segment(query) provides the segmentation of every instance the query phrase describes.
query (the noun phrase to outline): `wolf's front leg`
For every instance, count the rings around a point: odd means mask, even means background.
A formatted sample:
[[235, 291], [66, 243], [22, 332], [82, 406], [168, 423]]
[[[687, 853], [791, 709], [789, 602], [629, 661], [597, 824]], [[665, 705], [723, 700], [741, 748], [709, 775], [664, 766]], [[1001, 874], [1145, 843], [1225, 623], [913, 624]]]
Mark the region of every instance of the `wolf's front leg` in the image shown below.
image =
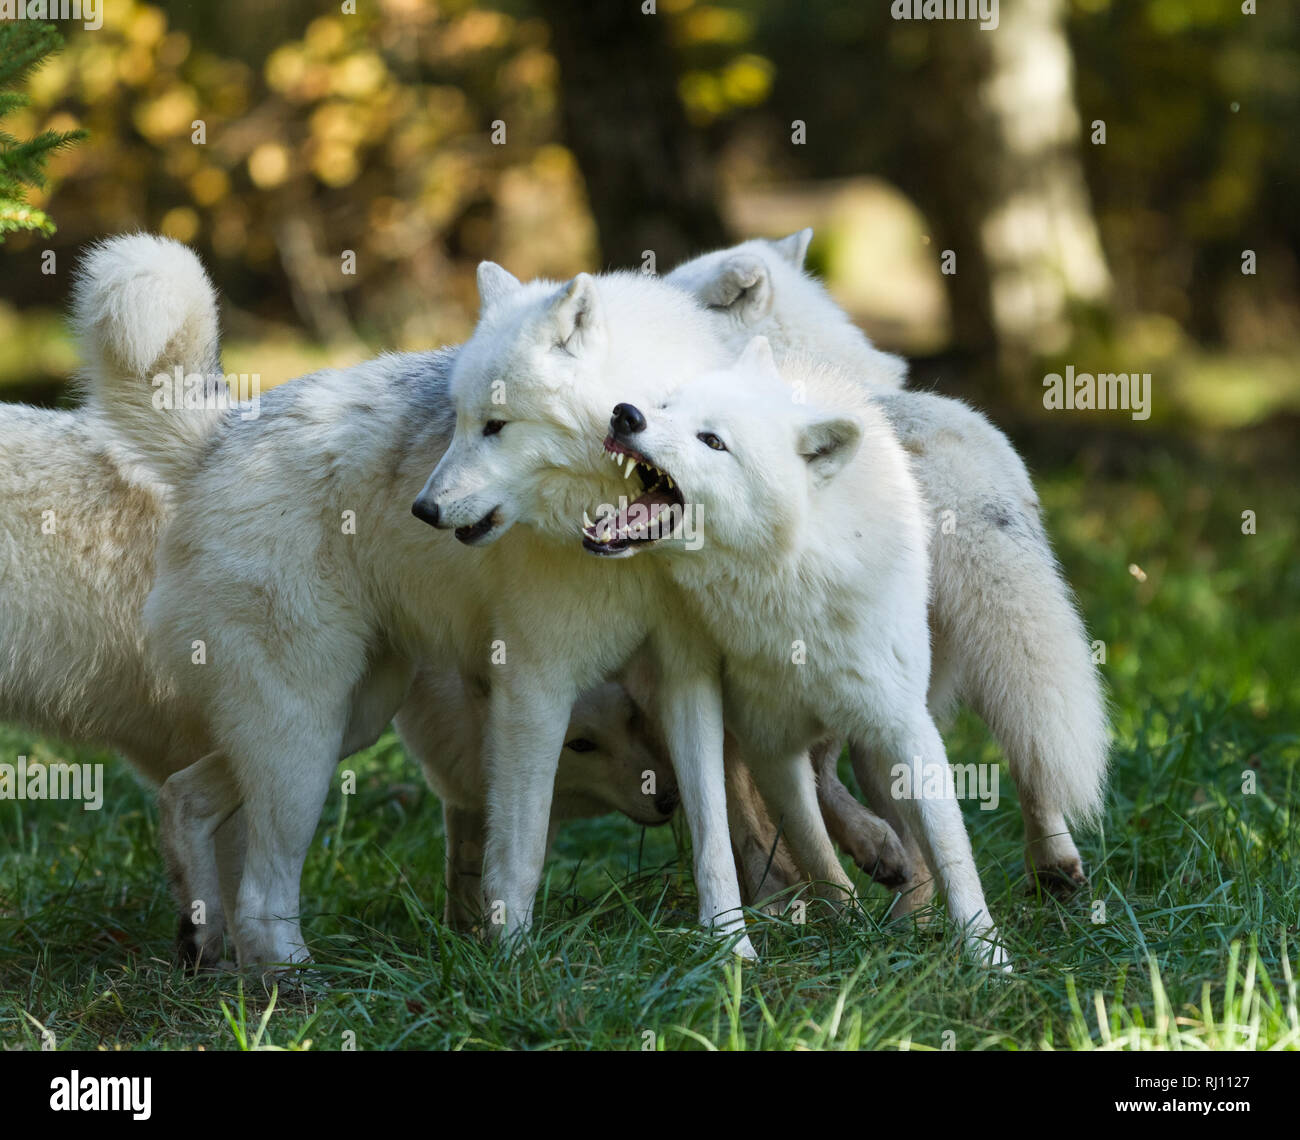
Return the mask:
[[693, 844], [694, 868], [701, 924], [726, 934], [742, 932], [733, 949], [740, 956], [753, 959], [758, 957], [744, 929], [740, 889], [728, 828], [723, 751], [724, 742], [721, 687], [716, 669], [696, 668], [679, 656], [662, 666], [659, 710], [663, 732], [675, 770]]
[[801, 877], [784, 842], [780, 841], [778, 829], [770, 820], [761, 796], [731, 734], [726, 734], [724, 749], [727, 813], [733, 853], [736, 863], [744, 905], [762, 908], [765, 913], [780, 914], [791, 901], [786, 893], [799, 882]]
[[919, 839], [927, 863], [938, 877], [951, 919], [964, 933], [968, 947], [975, 956], [991, 964], [1009, 968], [1004, 948], [1000, 945], [986, 903], [969, 840], [955, 794], [943, 742], [926, 709], [920, 703], [896, 717], [882, 716], [867, 730], [877, 763], [886, 766], [878, 778], [890, 780], [899, 791], [891, 797], [906, 827]]
[[487, 820], [483, 878], [484, 913], [489, 934], [509, 936], [527, 930], [531, 924], [533, 904], [544, 866], [555, 776], [576, 688], [569, 678], [556, 676], [564, 670], [510, 666], [494, 679], [484, 740]]

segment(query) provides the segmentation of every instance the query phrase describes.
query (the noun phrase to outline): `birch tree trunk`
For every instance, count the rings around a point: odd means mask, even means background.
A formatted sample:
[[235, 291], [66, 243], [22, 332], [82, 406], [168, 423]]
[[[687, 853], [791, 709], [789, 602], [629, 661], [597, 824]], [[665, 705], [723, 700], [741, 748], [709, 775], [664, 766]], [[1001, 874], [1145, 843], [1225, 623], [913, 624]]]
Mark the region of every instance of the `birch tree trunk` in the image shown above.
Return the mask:
[[945, 276], [957, 349], [974, 356], [996, 359], [1004, 375], [1021, 370], [1035, 354], [1060, 349], [1070, 336], [1073, 314], [1080, 308], [1106, 307], [1110, 292], [1110, 278], [1087, 190], [1078, 148], [1086, 144], [1074, 97], [1072, 53], [1065, 33], [1065, 0], [1014, 0], [1000, 5], [1000, 25], [982, 32], [974, 21], [936, 21], [927, 26], [931, 49], [925, 85], [935, 96], [913, 107], [915, 171], [903, 180], [934, 226], [936, 260], [946, 248], [956, 253], [956, 274]]

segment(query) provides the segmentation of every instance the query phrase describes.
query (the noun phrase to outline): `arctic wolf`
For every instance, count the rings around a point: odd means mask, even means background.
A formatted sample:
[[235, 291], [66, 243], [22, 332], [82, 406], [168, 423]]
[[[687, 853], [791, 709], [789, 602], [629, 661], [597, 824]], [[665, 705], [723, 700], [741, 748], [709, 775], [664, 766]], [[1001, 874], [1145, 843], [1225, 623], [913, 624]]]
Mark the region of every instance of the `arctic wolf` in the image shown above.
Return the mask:
[[[907, 458], [884, 416], [859, 383], [827, 365], [786, 362], [783, 380], [765, 338], [754, 338], [735, 366], [662, 389], [644, 408], [625, 399], [615, 406], [605, 450], [633, 464], [643, 491], [635, 502], [585, 528], [583, 543], [594, 555], [622, 559], [655, 551], [681, 592], [681, 605], [718, 646], [727, 721], [755, 774], [776, 772], [792, 781], [774, 800], [796, 801], [795, 776], [808, 773], [808, 764], [789, 762], [828, 734], [842, 734], [871, 758], [885, 784], [900, 770], [911, 774], [914, 793], [893, 802], [942, 884], [950, 915], [975, 950], [995, 963], [1003, 963], [950, 779], [943, 743], [927, 709], [930, 662], [925, 506]], [[709, 522], [703, 548], [692, 551], [676, 537], [673, 512], [695, 506]], [[632, 519], [642, 504], [668, 525], [659, 534]], [[792, 848], [799, 837], [786, 817]], [[937, 774], [940, 794], [928, 793]]]
[[[216, 300], [195, 255], [177, 243], [144, 234], [110, 240], [91, 251], [80, 273], [76, 307], [89, 401], [71, 412], [0, 404], [0, 656], [0, 719], [75, 743], [107, 746], [123, 754], [147, 780], [158, 785], [216, 749], [200, 717], [149, 657], [140, 615], [153, 579], [156, 544], [169, 515], [170, 488], [116, 430], [100, 402], [124, 376], [219, 375]], [[668, 820], [677, 790], [670, 764], [620, 685], [602, 685], [583, 694], [574, 706], [556, 776], [555, 821], [617, 810], [651, 826]], [[408, 747], [445, 803], [449, 886], [455, 883], [452, 837], [470, 846], [481, 828], [482, 780], [475, 743], [479, 715], [455, 672], [422, 663], [397, 722]], [[219, 817], [180, 837], [165, 831], [182, 918], [182, 953], [190, 960], [216, 961], [241, 868], [243, 820], [238, 810], [222, 826]], [[198, 930], [190, 918], [195, 900], [205, 904], [207, 922]], [[128, 404], [118, 415], [142, 411]], [[178, 848], [192, 863], [187, 872]]]
[[[666, 280], [688, 290], [706, 305], [719, 332], [734, 346], [755, 333], [770, 337], [778, 362], [804, 354], [835, 363], [879, 395], [879, 405], [907, 450], [931, 516], [930, 550], [932, 665], [929, 706], [938, 719], [947, 716], [955, 699], [966, 702], [984, 719], [1002, 745], [1018, 787], [1024, 816], [1027, 870], [1050, 886], [1083, 884], [1083, 866], [1065, 819], [1088, 825], [1100, 812], [1109, 757], [1106, 706], [1087, 637], [1042, 525], [1038, 499], [1024, 464], [1001, 432], [963, 403], [930, 394], [891, 390], [893, 375], [875, 348], [803, 268], [810, 229], [776, 242], [758, 240], [698, 257], [673, 270]], [[854, 751], [854, 767], [872, 805], [897, 828], [903, 827], [886, 791], [870, 784], [873, 767]], [[913, 908], [929, 899], [924, 866], [916, 867], [920, 879], [904, 888], [903, 907]], [[914, 861], [918, 855], [915, 839], [903, 830]]]
[[[497, 676], [486, 739], [489, 803], [484, 895], [511, 908], [528, 908], [536, 883], [536, 821], [545, 802], [547, 760], [536, 744], [554, 710], [543, 705], [549, 688], [566, 683], [576, 660], [573, 634], [604, 643], [606, 668], [615, 666], [639, 640], [648, 638], [659, 661], [658, 703], [693, 837], [702, 920], [738, 931], [739, 888], [733, 863], [726, 857], [722, 718], [723, 642], [681, 604], [679, 593], [655, 565], [629, 579], [627, 562], [615, 562], [604, 579], [588, 578], [580, 612], [571, 611], [580, 569], [559, 559], [571, 527], [593, 509], [620, 531], [603, 544], [610, 554], [625, 549], [673, 498], [673, 487], [621, 454], [600, 452], [604, 407], [615, 392], [641, 392], [653, 408], [666, 387], [725, 364], [726, 352], [707, 335], [708, 317], [680, 291], [640, 274], [580, 275], [565, 287], [519, 281], [489, 262], [479, 272], [483, 310], [473, 337], [456, 358], [450, 385], [457, 418], [453, 441], [415, 505], [417, 515], [481, 547], [526, 518], [549, 535], [547, 546], [537, 545], [529, 580], [540, 592], [521, 616], [522, 594], [498, 615], [517, 632], [500, 644], [525, 647], [521, 666]], [[810, 765], [778, 746], [744, 749], [745, 761], [772, 811], [781, 815], [793, 860], [829, 895], [851, 889], [828, 838]], [[943, 862], [958, 919], [977, 939], [989, 926], [971, 878]], [[918, 579], [922, 606], [910, 619], [898, 608], [889, 619], [896, 625], [915, 619], [911, 639], [926, 651], [923, 565]], [[536, 630], [566, 611], [571, 627], [541, 643]], [[909, 500], [881, 503], [882, 516], [907, 515]], [[612, 487], [601, 479], [611, 460], [619, 474]], [[924, 652], [911, 663], [924, 674], [929, 665]], [[735, 949], [750, 956], [753, 947], [742, 937]]]
[[[701, 919], [737, 933], [735, 949], [750, 956], [726, 822], [715, 663], [675, 621], [672, 604], [655, 597], [662, 576], [651, 566], [606, 567], [585, 556], [573, 537], [590, 493], [609, 499], [625, 484], [599, 447], [609, 403], [605, 377], [627, 392], [648, 390], [665, 374], [687, 375], [722, 357], [704, 314], [680, 290], [627, 277], [522, 286], [488, 269], [482, 278], [484, 311], [473, 339], [459, 350], [390, 357], [289, 382], [264, 396], [256, 420], [217, 407], [154, 412], [139, 350], [99, 372], [111, 421], [171, 491], [171, 512], [143, 619], [161, 667], [209, 724], [215, 750], [168, 781], [160, 797], [165, 829], [174, 837], [203, 836], [242, 805], [248, 852], [229, 919], [241, 962], [301, 962], [308, 957], [298, 920], [300, 872], [338, 758], [372, 740], [406, 700], [416, 664], [433, 660], [458, 669], [472, 689], [488, 692], [486, 894], [498, 931], [527, 927], [545, 853], [556, 768], [574, 699], [615, 672], [645, 642], [659, 655], [662, 722], [693, 836]], [[647, 352], [613, 350], [607, 327], [637, 327], [649, 337]], [[183, 866], [202, 865], [196, 853], [180, 851]]]

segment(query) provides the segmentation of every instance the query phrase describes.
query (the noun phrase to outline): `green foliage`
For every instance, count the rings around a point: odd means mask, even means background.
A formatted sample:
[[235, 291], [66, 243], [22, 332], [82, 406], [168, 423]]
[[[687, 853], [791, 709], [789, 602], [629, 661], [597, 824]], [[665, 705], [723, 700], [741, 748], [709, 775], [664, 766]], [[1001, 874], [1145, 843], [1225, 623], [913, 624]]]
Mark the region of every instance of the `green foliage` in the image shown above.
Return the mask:
[[[53, 153], [85, 137], [85, 130], [62, 132], [47, 130], [28, 140], [19, 140], [0, 127], [0, 243], [8, 232], [34, 230], [46, 235], [55, 233], [55, 225], [45, 212], [26, 205], [26, 187], [44, 187], [44, 166]], [[29, 72], [62, 46], [62, 39], [53, 25], [27, 21], [2, 21], [0, 25], [0, 119], [29, 105], [29, 96], [15, 90]]]

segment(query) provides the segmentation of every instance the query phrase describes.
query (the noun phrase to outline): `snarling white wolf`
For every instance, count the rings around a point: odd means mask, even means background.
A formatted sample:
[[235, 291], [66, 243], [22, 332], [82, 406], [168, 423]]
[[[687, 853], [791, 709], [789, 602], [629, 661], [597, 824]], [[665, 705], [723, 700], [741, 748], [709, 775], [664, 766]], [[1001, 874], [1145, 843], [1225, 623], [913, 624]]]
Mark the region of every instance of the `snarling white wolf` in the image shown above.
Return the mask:
[[[125, 378], [137, 384], [156, 375], [216, 376], [220, 373], [217, 304], [205, 272], [188, 248], [167, 240], [138, 234], [108, 241], [91, 251], [79, 273], [76, 309], [88, 401], [73, 412], [0, 404], [0, 720], [75, 743], [111, 747], [156, 785], [216, 750], [198, 709], [188, 703], [148, 655], [140, 614], [152, 583], [157, 540], [169, 516], [171, 489], [154, 471], [147, 458], [156, 444], [152, 411], [130, 400], [109, 415], [102, 404]], [[666, 757], [621, 686], [608, 684], [585, 691], [574, 704], [556, 777], [553, 822], [617, 810], [649, 826], [667, 822], [676, 802], [676, 784]], [[463, 899], [477, 896], [477, 867], [469, 853], [482, 845], [483, 788], [478, 753], [480, 708], [455, 671], [426, 662], [417, 669], [397, 723], [404, 740], [443, 802], [447, 833], [448, 919], [467, 922]], [[242, 861], [241, 812], [228, 819], [204, 820], [194, 833], [166, 838], [182, 919], [181, 953], [189, 960], [215, 962]], [[139, 416], [144, 453], [133, 450], [113, 425], [122, 416]], [[191, 922], [197, 900], [207, 909], [202, 930]], [[175, 855], [185, 851], [189, 870]]]
[[[735, 365], [683, 383], [665, 383], [644, 409], [628, 400], [616, 404], [604, 448], [634, 465], [644, 492], [627, 507], [584, 528], [584, 546], [599, 557], [624, 559], [654, 551], [675, 582], [693, 619], [717, 644], [728, 725], [754, 769], [780, 768], [830, 733], [845, 735], [875, 767], [875, 783], [887, 787], [906, 777], [911, 793], [893, 799], [893, 809], [919, 841], [926, 862], [940, 880], [951, 917], [977, 950], [1003, 964], [951, 780], [944, 746], [927, 708], [930, 664], [926, 509], [906, 455], [882, 412], [858, 381], [827, 365], [786, 363], [787, 384], [777, 370], [766, 338], [758, 337]], [[676, 515], [693, 510], [708, 523], [698, 550], [682, 540]], [[658, 517], [658, 530], [639, 525], [635, 518], [644, 504]], [[808, 773], [806, 762], [787, 770]]]
[[[745, 554], [756, 560], [748, 579], [703, 551], [692, 564], [733, 597], [703, 602], [646, 574], [632, 609], [591, 607], [599, 629], [649, 621], [671, 654], [674, 643], [687, 645], [698, 696], [689, 708], [691, 735], [713, 756], [722, 750], [722, 695], [745, 757], [765, 798], [783, 817], [786, 838], [800, 869], [834, 886], [845, 882], [816, 806], [816, 788], [803, 752], [833, 726], [871, 749], [886, 772], [896, 765], [946, 768], [942, 744], [924, 703], [929, 673], [925, 526], [922, 502], [902, 449], [859, 384], [850, 384], [852, 411], [806, 418], [791, 428], [788, 417], [773, 419], [772, 430], [798, 450], [758, 449], [776, 465], [763, 481], [719, 490], [704, 513], [705, 546], [715, 547], [719, 530], [746, 538]], [[422, 497], [434, 522], [479, 533], [492, 524], [493, 503], [518, 501], [527, 487], [562, 487], [570, 519], [584, 513], [584, 544], [608, 556], [626, 556], [649, 542], [662, 514], [676, 511], [673, 533], [689, 548], [687, 504], [669, 474], [639, 460], [630, 446], [608, 450], [623, 477], [622, 505], [594, 480], [590, 455], [557, 437], [548, 420], [592, 429], [591, 407], [623, 391], [624, 435], [645, 426], [636, 400], [655, 412], [672, 393], [729, 381], [733, 413], [758, 432], [777, 404], [754, 399], [744, 380], [717, 367], [718, 353], [700, 351], [678, 368], [662, 365], [663, 344], [695, 343], [703, 313], [669, 307], [664, 283], [642, 276], [578, 277], [567, 289], [591, 291], [582, 339], [559, 358], [547, 315], [554, 300], [487, 264], [479, 269], [486, 310], [474, 337], [457, 359], [451, 384], [458, 422], [452, 443]], [[899, 806], [944, 886], [951, 914], [978, 953], [1002, 960], [956, 802], [937, 798], [908, 800]], [[512, 828], [529, 796], [510, 757], [493, 748], [489, 732], [490, 816], [486, 876], [510, 880], [518, 855], [509, 844]], [[789, 658], [815, 646], [820, 660], [802, 671], [788, 667]], [[694, 444], [708, 452], [718, 439], [702, 427]], [[640, 365], [632, 382], [618, 386], [628, 360]], [[837, 510], [846, 514], [847, 538], [836, 542]], [[612, 572], [653, 560], [614, 558]], [[861, 478], [836, 480], [841, 468], [852, 463]], [[499, 412], [505, 391], [513, 414]], [[871, 446], [856, 449], [864, 431]]]
[[[544, 857], [556, 770], [574, 700], [648, 644], [659, 656], [658, 706], [692, 833], [702, 920], [736, 934], [735, 949], [750, 956], [726, 821], [715, 665], [674, 622], [672, 606], [654, 596], [660, 576], [652, 567], [600, 565], [583, 553], [574, 536], [589, 494], [612, 498], [624, 484], [599, 447], [609, 402], [603, 377], [622, 390], [643, 391], [665, 374], [687, 375], [722, 358], [706, 317], [684, 293], [661, 283], [649, 292], [636, 277], [613, 278], [599, 292], [592, 278], [501, 290], [489, 269], [483, 280], [484, 314], [474, 338], [460, 350], [392, 357], [294, 380], [262, 397], [257, 419], [215, 406], [155, 409], [147, 381], [155, 361], [126, 337], [124, 355], [96, 370], [109, 422], [170, 490], [170, 513], [143, 619], [161, 669], [210, 728], [213, 751], [167, 781], [160, 796], [163, 824], [189, 883], [203, 878], [204, 854], [184, 849], [239, 810], [248, 842], [242, 876], [227, 915], [241, 963], [302, 962], [308, 957], [299, 922], [300, 870], [338, 759], [373, 739], [406, 700], [416, 664], [432, 660], [456, 667], [472, 691], [488, 692], [489, 831], [485, 855], [489, 912], [507, 932], [527, 927]], [[609, 326], [671, 329], [645, 355], [619, 353], [605, 335]], [[474, 378], [456, 396], [454, 448], [449, 388], [463, 371]], [[112, 313], [113, 298], [100, 295], [87, 311]], [[439, 534], [411, 517], [418, 517], [457, 533]], [[507, 795], [495, 773], [511, 772]], [[512, 381], [525, 368], [529, 384]]]
[[[1065, 820], [1087, 825], [1100, 813], [1109, 758], [1106, 705], [1088, 639], [1042, 524], [1038, 499], [1027, 471], [1005, 436], [965, 403], [931, 394], [896, 390], [903, 376], [903, 362], [876, 349], [802, 266], [812, 231], [804, 230], [780, 241], [755, 240], [693, 259], [669, 273], [667, 281], [689, 291], [706, 306], [719, 332], [738, 353], [754, 334], [769, 337], [778, 363], [804, 356], [834, 364], [878, 394], [879, 405], [906, 448], [929, 510], [932, 644], [931, 709], [942, 721], [956, 699], [969, 704], [987, 723], [1002, 746], [1019, 790], [1025, 828], [1026, 867], [1049, 887], [1084, 883], [1084, 867]], [[903, 889], [904, 910], [923, 904], [930, 897], [917, 846], [884, 788], [872, 786], [875, 767], [854, 751], [854, 769], [873, 807], [890, 821], [909, 844], [915, 879]]]

